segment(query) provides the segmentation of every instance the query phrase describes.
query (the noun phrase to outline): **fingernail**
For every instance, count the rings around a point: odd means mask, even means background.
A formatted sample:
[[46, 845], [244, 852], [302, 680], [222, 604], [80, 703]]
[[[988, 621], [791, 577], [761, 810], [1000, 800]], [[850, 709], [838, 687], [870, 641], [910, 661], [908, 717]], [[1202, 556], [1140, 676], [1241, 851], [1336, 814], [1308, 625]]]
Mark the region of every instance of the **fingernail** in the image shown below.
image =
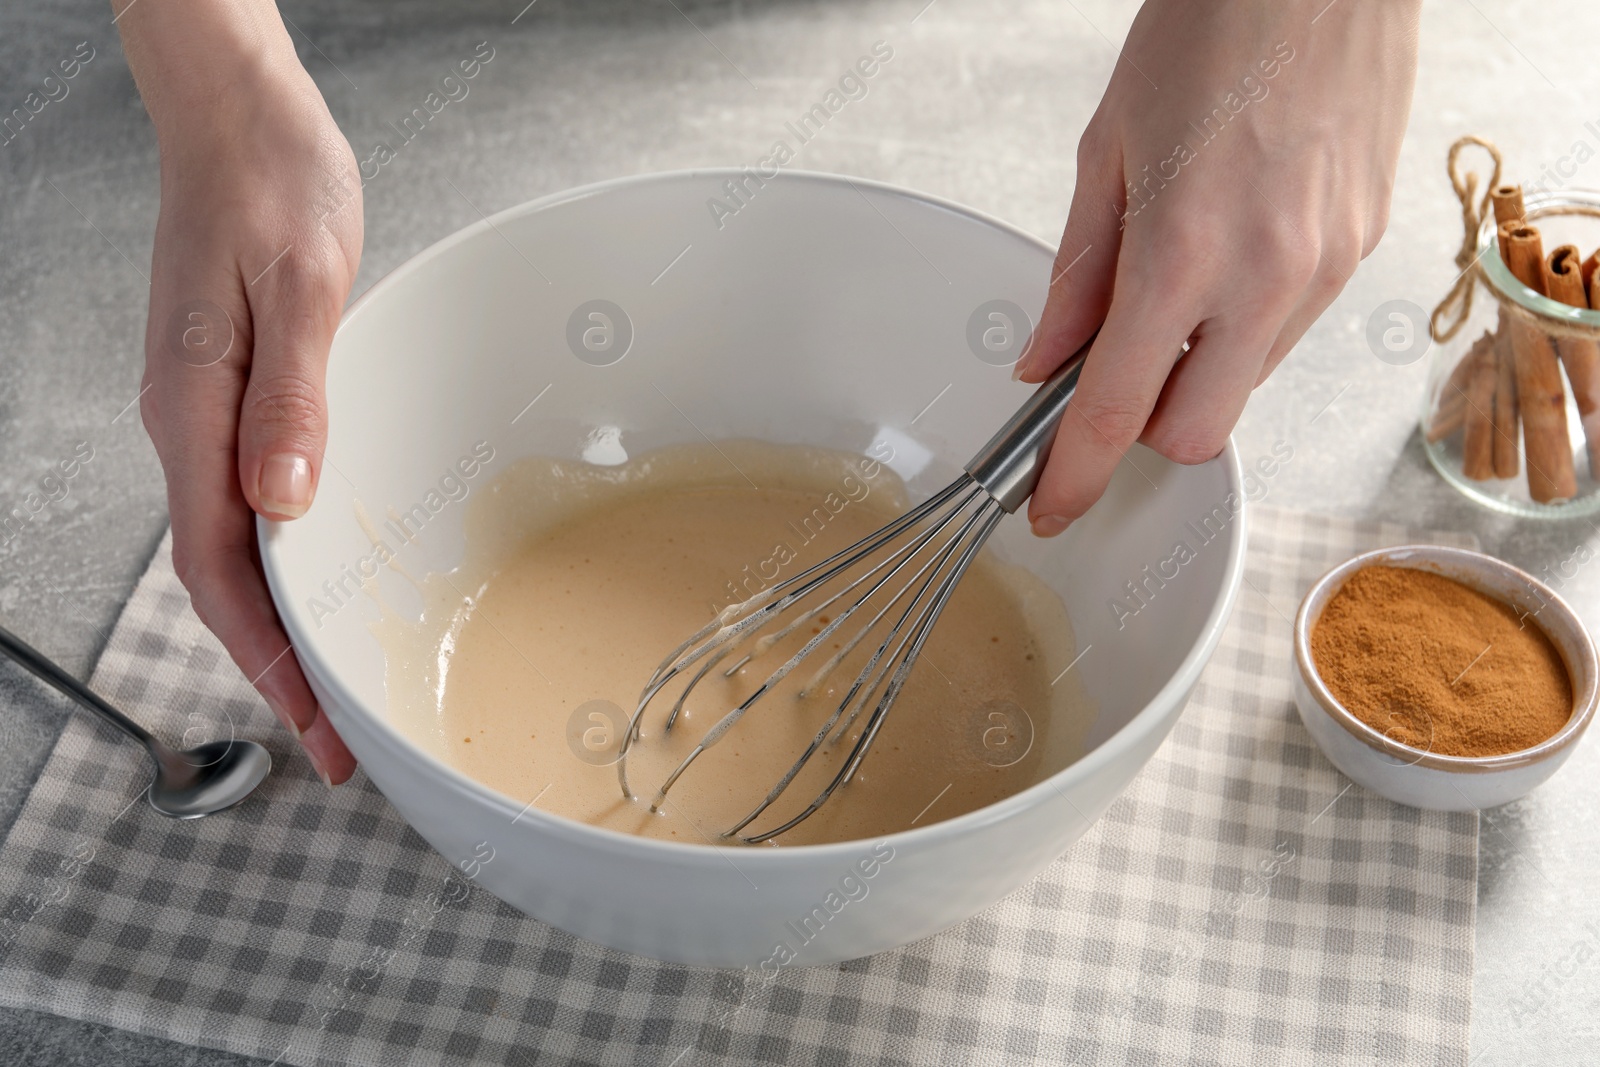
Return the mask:
[[1025, 369], [1026, 360], [1025, 356], [1020, 358], [1012, 365], [1011, 378], [1012, 382], [1020, 380]]
[[1070, 521], [1062, 516], [1047, 515], [1032, 519], [1031, 527], [1033, 534], [1040, 537], [1052, 537], [1058, 535], [1068, 527]]
[[319, 778], [328, 789], [333, 790], [330, 776], [320, 757], [310, 746], [302, 744], [302, 748], [308, 760]]
[[280, 721], [291, 733], [297, 741], [301, 739], [303, 732], [286, 711], [269, 701], [269, 707]]
[[311, 504], [312, 492], [310, 463], [305, 457], [291, 453], [278, 453], [267, 458], [262, 465], [258, 494], [263, 510], [274, 514], [297, 518], [305, 514]]

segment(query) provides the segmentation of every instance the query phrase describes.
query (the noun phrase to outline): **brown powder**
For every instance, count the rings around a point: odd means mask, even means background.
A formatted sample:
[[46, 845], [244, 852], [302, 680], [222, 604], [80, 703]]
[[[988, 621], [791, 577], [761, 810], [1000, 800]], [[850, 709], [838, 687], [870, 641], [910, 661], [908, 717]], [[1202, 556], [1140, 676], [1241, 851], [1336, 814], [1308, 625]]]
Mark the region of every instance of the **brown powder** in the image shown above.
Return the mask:
[[1361, 720], [1398, 742], [1442, 755], [1487, 756], [1527, 749], [1553, 735], [1570, 717], [1573, 699], [1570, 678], [1557, 649], [1532, 617], [1522, 617], [1511, 606], [1446, 577], [1426, 571], [1372, 565], [1357, 571], [1328, 602], [1310, 637], [1315, 668], [1339, 702]]

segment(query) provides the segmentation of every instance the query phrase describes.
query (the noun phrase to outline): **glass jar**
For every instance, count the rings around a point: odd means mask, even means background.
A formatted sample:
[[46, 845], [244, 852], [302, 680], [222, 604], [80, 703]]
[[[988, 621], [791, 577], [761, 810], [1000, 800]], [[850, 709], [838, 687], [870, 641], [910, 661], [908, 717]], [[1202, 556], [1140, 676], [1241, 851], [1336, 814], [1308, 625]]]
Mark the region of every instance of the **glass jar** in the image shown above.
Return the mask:
[[[1490, 213], [1479, 229], [1478, 257], [1470, 268], [1475, 296], [1464, 322], [1444, 341], [1434, 346], [1421, 424], [1425, 452], [1441, 476], [1467, 496], [1500, 512], [1534, 518], [1572, 518], [1600, 511], [1600, 311], [1578, 308], [1543, 295], [1520, 282], [1500, 254], [1498, 229]], [[1569, 228], [1600, 218], [1600, 191], [1568, 190], [1526, 195], [1524, 220], [1540, 228], [1545, 255], [1573, 239]], [[1516, 391], [1520, 368], [1546, 368], [1539, 396], [1525, 399]], [[1575, 374], [1586, 395], [1573, 388]], [[1580, 245], [1580, 258], [1593, 249]], [[1531, 425], [1523, 410], [1535, 415]]]

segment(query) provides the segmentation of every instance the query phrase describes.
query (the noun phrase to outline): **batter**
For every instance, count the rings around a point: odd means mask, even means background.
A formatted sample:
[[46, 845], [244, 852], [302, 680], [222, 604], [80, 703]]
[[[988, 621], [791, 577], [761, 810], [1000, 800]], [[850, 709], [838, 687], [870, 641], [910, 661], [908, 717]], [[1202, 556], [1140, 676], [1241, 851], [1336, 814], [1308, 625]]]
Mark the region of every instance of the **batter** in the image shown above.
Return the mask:
[[[388, 709], [395, 722], [453, 767], [512, 798], [596, 826], [690, 844], [709, 844], [753, 807], [805, 748], [845, 694], [875, 642], [867, 642], [801, 700], [798, 689], [868, 615], [853, 616], [816, 655], [771, 693], [677, 782], [661, 814], [647, 811], [654, 791], [701, 736], [831, 618], [828, 613], [725, 679], [720, 667], [697, 686], [670, 735], [662, 727], [679, 689], [667, 689], [652, 704], [627, 762], [636, 800], [621, 797], [614, 762], [625, 719], [661, 659], [723, 609], [799, 572], [880, 527], [905, 509], [905, 490], [888, 467], [869, 456], [744, 441], [670, 447], [611, 467], [535, 458], [512, 466], [468, 505], [466, 560], [456, 571], [424, 578], [421, 621], [386, 612], [376, 628], [386, 653]], [[1060, 599], [1030, 572], [1000, 563], [986, 550], [959, 585], [861, 769], [815, 816], [774, 842], [785, 845], [871, 838], [967, 813], [1020, 791], [1077, 758], [1092, 718], [1072, 676], [1050, 684], [1077, 653]], [[779, 803], [747, 832], [768, 828], [803, 809], [837, 770], [856, 733], [823, 747]]]

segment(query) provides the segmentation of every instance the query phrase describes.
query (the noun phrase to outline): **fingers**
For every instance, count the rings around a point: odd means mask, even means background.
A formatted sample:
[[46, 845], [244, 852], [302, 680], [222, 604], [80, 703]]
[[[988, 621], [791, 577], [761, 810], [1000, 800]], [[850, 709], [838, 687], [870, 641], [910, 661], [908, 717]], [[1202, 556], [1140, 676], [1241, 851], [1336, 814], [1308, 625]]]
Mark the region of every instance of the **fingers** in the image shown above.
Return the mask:
[[1035, 534], [1053, 537], [1086, 511], [1103, 492], [1122, 456], [1138, 439], [1195, 320], [1182, 306], [1162, 306], [1147, 287], [1123, 284], [1085, 362], [1076, 391], [1063, 417], [1046, 466], [1029, 504], [1029, 515]]
[[[172, 521], [174, 569], [190, 594], [195, 614], [217, 636], [247, 680], [260, 692], [276, 716], [301, 741], [316, 771], [331, 785], [348, 779], [356, 763], [328, 725], [291, 649], [254, 556], [254, 517], [243, 499], [236, 474], [232, 425], [223, 427], [209, 445], [193, 434], [193, 425], [164, 431], [163, 462], [168, 471], [168, 498]], [[205, 389], [195, 389], [183, 400], [194, 407], [208, 402]]]
[[343, 784], [352, 777], [357, 766], [357, 761], [334, 729], [331, 722], [319, 708], [317, 717], [301, 736], [300, 741], [325, 784], [332, 786]]
[[1139, 440], [1175, 463], [1192, 464], [1208, 461], [1222, 451], [1254, 387], [1270, 345], [1277, 333], [1279, 317], [1244, 317], [1204, 324], [1168, 377], [1155, 408]]
[[1121, 206], [1126, 198], [1120, 184], [1121, 162], [1119, 150], [1104, 146], [1098, 135], [1087, 131], [1078, 151], [1078, 179], [1058, 254], [1052, 267], [1046, 303], [1031, 344], [1013, 369], [1013, 377], [1029, 382], [1041, 382], [1084, 343], [1104, 319], [1110, 305], [1121, 239]]
[[1281, 363], [1302, 337], [1332, 302], [1333, 296], [1324, 297], [1315, 291], [1308, 291], [1284, 323], [1271, 343], [1265, 359], [1259, 369], [1252, 387], [1261, 385]]
[[302, 516], [310, 506], [320, 473], [328, 428], [324, 388], [328, 352], [350, 282], [345, 267], [330, 256], [292, 246], [250, 283], [249, 296], [256, 335], [248, 383], [239, 405], [238, 478], [249, 507], [271, 520], [290, 520]]
[[[1289, 266], [1267, 270], [1259, 276], [1247, 299], [1233, 302], [1226, 311], [1202, 322], [1190, 339], [1190, 348], [1169, 376], [1140, 440], [1167, 458], [1182, 464], [1199, 464], [1217, 455], [1224, 447], [1253, 390], [1264, 375], [1264, 365], [1274, 356], [1287, 328], [1303, 317], [1302, 331], [1323, 310], [1326, 287], [1308, 270], [1297, 279]], [[1287, 340], [1283, 352], [1298, 338], [1297, 334]]]
[[[1337, 260], [1326, 252], [1316, 275], [1283, 325], [1272, 345], [1255, 383], [1258, 387], [1277, 367], [1308, 330], [1337, 297], [1353, 272], [1360, 259], [1345, 249], [1336, 253]], [[1362, 245], [1361, 257], [1370, 249], [1369, 242]]]
[[[1335, 295], [1339, 287], [1305, 264], [1312, 251], [1299, 256], [1258, 256], [1257, 281], [1243, 300], [1237, 292], [1214, 293], [1205, 254], [1180, 254], [1183, 247], [1207, 248], [1210, 244], [1172, 228], [1159, 242], [1121, 247], [1115, 296], [1065, 415], [1029, 510], [1035, 533], [1045, 537], [1061, 532], [1100, 497], [1127, 448], [1139, 440], [1178, 463], [1202, 463], [1222, 450], [1268, 360], [1280, 342], [1286, 349], [1307, 326]], [[1208, 309], [1221, 305], [1227, 311], [1213, 317]], [[1169, 263], [1185, 268], [1176, 278]], [[1179, 358], [1185, 340], [1191, 349]]]
[[174, 565], [202, 622], [216, 634], [245, 677], [259, 690], [275, 714], [302, 742], [317, 772], [331, 784], [347, 779], [354, 770], [353, 758], [328, 725], [301, 671], [277, 616], [254, 553], [254, 518], [241, 490], [238, 471], [238, 415], [250, 365], [252, 317], [230, 257], [195, 240], [168, 234], [159, 225], [146, 342], [148, 387], [141, 401], [143, 417], [167, 474]]
[[[318, 775], [332, 786], [350, 778], [356, 762], [328, 722], [309, 687], [279, 620], [252, 549], [254, 519], [234, 484], [229, 507], [215, 511], [190, 496], [180, 494], [169, 485], [169, 502], [173, 511], [173, 564], [190, 595], [196, 615], [220, 640], [247, 680], [259, 691], [278, 718], [299, 740]], [[231, 477], [233, 463], [222, 464]]]

